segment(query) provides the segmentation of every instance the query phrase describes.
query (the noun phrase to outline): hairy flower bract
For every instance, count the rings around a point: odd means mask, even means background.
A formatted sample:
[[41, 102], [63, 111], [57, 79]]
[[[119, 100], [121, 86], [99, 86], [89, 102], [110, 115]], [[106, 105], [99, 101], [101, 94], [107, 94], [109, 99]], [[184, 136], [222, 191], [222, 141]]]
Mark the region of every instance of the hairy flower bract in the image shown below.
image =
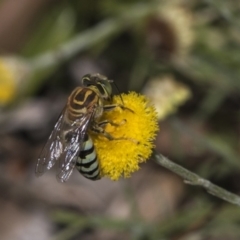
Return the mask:
[[113, 103], [116, 104], [123, 104], [121, 98], [122, 96], [125, 108], [117, 107], [111, 111], [104, 113], [101, 120], [107, 120], [115, 124], [108, 123], [105, 128], [105, 131], [113, 137], [118, 139], [111, 140], [107, 139], [103, 134], [92, 134], [93, 141], [97, 152], [101, 168], [101, 175], [108, 177], [113, 180], [118, 180], [121, 176], [128, 177], [134, 172], [139, 169], [139, 163], [144, 162], [150, 157], [154, 146], [153, 143], [158, 129], [157, 118], [157, 114], [153, 105], [152, 106], [145, 96], [133, 92], [128, 93], [130, 94], [123, 94], [121, 96], [114, 96]]

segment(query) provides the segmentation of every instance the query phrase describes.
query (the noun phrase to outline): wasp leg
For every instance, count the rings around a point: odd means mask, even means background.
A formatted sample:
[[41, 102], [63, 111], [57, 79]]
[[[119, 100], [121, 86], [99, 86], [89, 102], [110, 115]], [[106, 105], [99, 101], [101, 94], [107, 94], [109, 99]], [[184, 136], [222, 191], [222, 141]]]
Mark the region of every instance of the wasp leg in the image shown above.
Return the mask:
[[[95, 124], [97, 125], [93, 125], [91, 130], [95, 132], [95, 133], [99, 133], [103, 135], [109, 140], [115, 140], [126, 139], [124, 138], [116, 138], [114, 137], [103, 129], [100, 125], [99, 127], [99, 124]], [[107, 124], [104, 120], [103, 125], [106, 123]]]
[[97, 123], [98, 127], [104, 127], [108, 124], [113, 125], [111, 126], [116, 126], [117, 127], [122, 125], [126, 123], [126, 119], [124, 119], [119, 123], [114, 123], [113, 121], [109, 120], [105, 120], [101, 122], [99, 122], [98, 125]]
[[121, 104], [111, 104], [103, 106], [104, 111], [109, 111], [113, 110], [118, 107], [119, 107], [123, 110], [127, 110], [133, 113], [135, 112], [129, 108], [128, 108]]
[[[134, 142], [136, 144], [138, 144], [138, 141], [135, 140], [130, 138], [120, 137], [118, 138], [114, 137], [109, 133], [104, 130], [105, 129], [101, 127], [103, 126], [99, 126], [99, 124], [94, 124], [96, 125], [93, 125], [91, 130], [95, 132], [95, 133], [99, 133], [101, 134], [109, 140], [128, 140]], [[107, 120], [105, 121], [103, 121], [103, 125], [105, 124]]]

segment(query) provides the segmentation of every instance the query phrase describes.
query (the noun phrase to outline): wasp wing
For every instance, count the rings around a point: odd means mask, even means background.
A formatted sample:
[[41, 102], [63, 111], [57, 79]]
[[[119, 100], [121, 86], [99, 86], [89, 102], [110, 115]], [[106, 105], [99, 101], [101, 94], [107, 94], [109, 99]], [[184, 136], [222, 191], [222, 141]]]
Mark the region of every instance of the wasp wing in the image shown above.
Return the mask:
[[51, 133], [44, 147], [43, 148], [37, 161], [35, 172], [37, 176], [39, 176], [43, 175], [45, 171], [51, 169], [51, 168], [56, 162], [60, 156], [62, 152], [63, 145], [61, 141], [61, 131], [63, 127], [64, 123], [64, 119], [65, 109], [64, 109], [57, 121], [52, 132]]
[[90, 122], [95, 112], [95, 108], [94, 107], [90, 109], [88, 109], [87, 113], [75, 121], [69, 129], [66, 134], [66, 141], [63, 147], [63, 151], [59, 159], [59, 171], [57, 175], [58, 180], [61, 182], [66, 182], [70, 176], [76, 164], [77, 159], [79, 155], [79, 154], [83, 148], [83, 141], [88, 128]]

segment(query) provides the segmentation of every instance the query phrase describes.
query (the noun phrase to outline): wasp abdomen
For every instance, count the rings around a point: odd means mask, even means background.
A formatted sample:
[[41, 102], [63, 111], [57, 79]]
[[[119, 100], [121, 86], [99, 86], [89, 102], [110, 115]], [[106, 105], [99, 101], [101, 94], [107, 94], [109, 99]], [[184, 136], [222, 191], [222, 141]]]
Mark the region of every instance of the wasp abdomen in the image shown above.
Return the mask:
[[87, 133], [85, 136], [85, 138], [83, 144], [83, 148], [80, 153], [77, 161], [76, 166], [79, 172], [85, 177], [89, 179], [94, 180], [100, 179], [100, 169], [97, 156], [92, 139], [91, 138]]

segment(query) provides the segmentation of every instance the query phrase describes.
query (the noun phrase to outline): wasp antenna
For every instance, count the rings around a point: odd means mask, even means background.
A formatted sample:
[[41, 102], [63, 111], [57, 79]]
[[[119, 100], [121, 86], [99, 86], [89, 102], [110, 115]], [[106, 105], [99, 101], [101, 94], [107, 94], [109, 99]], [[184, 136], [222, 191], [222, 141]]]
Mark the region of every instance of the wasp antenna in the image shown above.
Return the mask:
[[117, 90], [118, 94], [119, 94], [123, 105], [124, 105], [124, 102], [119, 90], [119, 89], [114, 81], [112, 80], [109, 81], [113, 81], [112, 82]]

